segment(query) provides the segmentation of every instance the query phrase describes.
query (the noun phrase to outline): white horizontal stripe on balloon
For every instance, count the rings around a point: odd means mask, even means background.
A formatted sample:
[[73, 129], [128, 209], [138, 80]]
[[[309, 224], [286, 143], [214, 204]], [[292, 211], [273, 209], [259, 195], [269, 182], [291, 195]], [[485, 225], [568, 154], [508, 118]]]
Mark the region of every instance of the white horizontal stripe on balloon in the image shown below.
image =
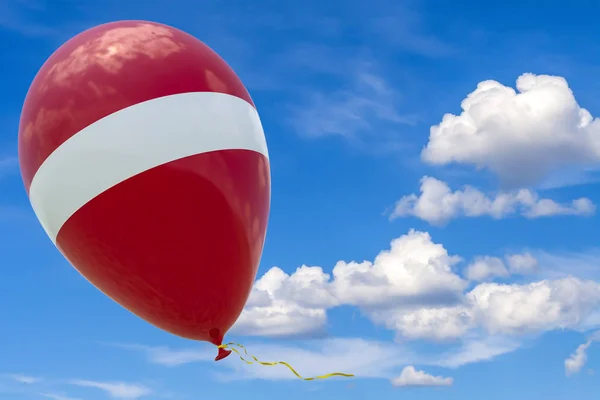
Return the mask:
[[166, 163], [192, 155], [227, 149], [243, 149], [259, 152], [268, 158], [267, 144], [257, 110], [247, 102], [235, 96], [211, 92], [195, 92], [161, 97], [131, 106], [109, 115], [88, 126], [67, 140], [46, 159], [35, 174], [30, 187], [30, 202], [41, 224], [53, 242], [64, 223], [81, 207], [98, 195], [130, 177]]

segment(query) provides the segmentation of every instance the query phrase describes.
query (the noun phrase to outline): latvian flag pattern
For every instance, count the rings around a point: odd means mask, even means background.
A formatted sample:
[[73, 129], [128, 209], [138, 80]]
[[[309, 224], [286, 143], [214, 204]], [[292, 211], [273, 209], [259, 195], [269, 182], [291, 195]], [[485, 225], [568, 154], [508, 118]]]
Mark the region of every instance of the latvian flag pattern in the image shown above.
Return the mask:
[[76, 36], [53, 54], [40, 70], [29, 89], [22, 113], [19, 134], [19, 154], [22, 177], [33, 209], [51, 240], [78, 271], [101, 291], [152, 324], [183, 337], [219, 343], [242, 310], [253, 283], [265, 240], [270, 198], [270, 173], [267, 147], [259, 116], [250, 95], [232, 69], [212, 50], [188, 34], [162, 24], [129, 21], [102, 25]]

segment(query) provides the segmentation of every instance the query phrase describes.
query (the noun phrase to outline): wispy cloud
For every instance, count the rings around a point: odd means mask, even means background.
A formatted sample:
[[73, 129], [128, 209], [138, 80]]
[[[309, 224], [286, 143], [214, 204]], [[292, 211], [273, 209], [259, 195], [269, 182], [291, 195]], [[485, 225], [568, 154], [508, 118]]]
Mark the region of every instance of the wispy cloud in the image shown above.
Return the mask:
[[587, 351], [593, 342], [590, 340], [578, 346], [574, 353], [573, 353], [564, 361], [566, 375], [569, 376], [579, 372], [587, 362]]
[[32, 384], [37, 383], [42, 381], [42, 378], [28, 375], [20, 374], [8, 374], [7, 377], [17, 382], [24, 384]]
[[82, 399], [74, 397], [67, 396], [63, 394], [51, 393], [40, 393], [40, 396], [48, 398], [54, 400], [82, 400]]
[[499, 356], [513, 352], [520, 348], [523, 344], [523, 338], [512, 338], [500, 336], [492, 336], [485, 338], [476, 338], [466, 340], [459, 348], [451, 350], [445, 353], [440, 357], [435, 357], [427, 360], [424, 364], [452, 368], [457, 368], [465, 365], [487, 361], [489, 361]]
[[531, 253], [538, 261], [539, 267], [538, 272], [541, 277], [547, 279], [558, 279], [570, 276], [576, 276], [583, 279], [600, 281], [600, 248], [589, 248], [579, 252], [552, 251], [542, 250], [532, 250]]
[[78, 386], [99, 389], [104, 391], [111, 397], [119, 399], [137, 399], [151, 394], [153, 390], [143, 385], [134, 383], [118, 382], [104, 382], [85, 380], [74, 380], [69, 382], [70, 384]]
[[48, 25], [36, 21], [36, 17], [45, 11], [45, 5], [43, 1], [29, 0], [0, 1], [0, 29], [10, 30], [26, 36], [40, 37], [54, 35], [58, 32]]
[[[457, 368], [464, 365], [490, 360], [498, 356], [516, 350], [520, 345], [519, 340], [511, 340], [497, 337], [479, 340], [469, 339], [448, 351], [435, 354], [419, 354], [398, 343], [387, 343], [356, 338], [334, 338], [278, 344], [255, 342], [247, 344], [248, 351], [263, 361], [283, 360], [289, 363], [302, 375], [306, 377], [335, 372], [354, 373], [357, 379], [393, 379], [403, 367], [414, 364], [450, 368]], [[255, 379], [278, 380], [298, 379], [284, 366], [265, 367], [260, 365], [248, 365], [242, 362], [233, 355], [215, 365], [237, 372], [235, 374], [219, 373], [218, 377], [222, 380]], [[149, 362], [166, 366], [180, 365], [197, 362], [215, 362], [204, 358], [194, 356], [196, 352], [171, 349], [165, 347], [151, 348], [144, 346], [132, 346], [132, 348], [152, 349], [152, 353], [161, 355], [160, 357], [148, 358]], [[182, 357], [185, 352], [189, 356]]]
[[458, 49], [432, 33], [427, 31], [422, 13], [415, 8], [411, 8], [397, 2], [393, 7], [395, 12], [373, 19], [369, 24], [369, 29], [380, 37], [380, 39], [392, 47], [407, 52], [433, 58], [447, 57], [456, 53]]
[[[392, 376], [394, 367], [402, 364], [404, 359], [408, 361], [408, 355], [402, 348], [384, 343], [359, 339], [335, 338], [329, 339], [283, 344], [271, 344], [256, 342], [247, 344], [248, 351], [263, 361], [283, 360], [291, 364], [300, 374], [311, 375], [319, 375], [335, 371], [342, 372], [351, 372], [362, 378], [388, 378]], [[235, 354], [217, 364], [238, 371], [234, 379], [297, 379], [285, 366], [265, 367], [258, 365], [248, 365], [237, 360]], [[201, 350], [178, 350], [165, 347], [150, 348], [145, 346], [135, 346], [131, 348], [144, 348], [156, 356], [147, 358], [152, 363], [168, 366], [179, 365], [196, 362], [214, 362], [214, 354], [208, 359]]]
[[355, 73], [350, 75], [346, 84], [342, 84], [340, 88], [329, 91], [317, 91], [311, 92], [303, 103], [292, 106], [290, 122], [295, 130], [301, 137], [310, 138], [318, 138], [328, 136], [336, 136], [341, 137], [356, 145], [363, 146], [367, 142], [371, 148], [379, 144], [389, 150], [394, 150], [401, 146], [398, 131], [402, 126], [415, 125], [418, 121], [418, 116], [410, 114], [402, 114], [401, 109], [400, 94], [392, 88], [382, 75], [376, 73], [370, 68], [360, 66]]
[[6, 157], [0, 157], [0, 176], [7, 173], [14, 171], [16, 171], [18, 167], [18, 158], [15, 156], [8, 156]]
[[600, 170], [596, 167], [583, 168], [573, 167], [565, 167], [556, 171], [552, 171], [546, 179], [541, 182], [538, 186], [539, 189], [544, 190], [562, 188], [584, 185], [600, 182]]
[[213, 361], [216, 353], [213, 347], [209, 348], [197, 348], [173, 349], [163, 346], [157, 347], [138, 345], [116, 344], [105, 344], [107, 345], [136, 351], [144, 353], [150, 363], [173, 367], [190, 363], [198, 362]]
[[79, 398], [73, 397], [58, 389], [67, 385], [98, 389], [104, 391], [109, 397], [126, 400], [135, 400], [148, 395], [156, 394], [152, 389], [144, 385], [138, 383], [118, 382], [120, 381], [107, 382], [77, 379], [70, 380], [50, 379], [43, 379], [40, 377], [23, 374], [6, 374], [2, 376], [17, 382], [22, 385], [22, 392], [31, 395], [35, 395], [55, 400], [82, 400]]
[[593, 342], [600, 341], [600, 331], [596, 331], [589, 336], [586, 342], [578, 346], [574, 352], [564, 361], [565, 373], [567, 376], [571, 376], [575, 374], [580, 372], [587, 362], [587, 352]]

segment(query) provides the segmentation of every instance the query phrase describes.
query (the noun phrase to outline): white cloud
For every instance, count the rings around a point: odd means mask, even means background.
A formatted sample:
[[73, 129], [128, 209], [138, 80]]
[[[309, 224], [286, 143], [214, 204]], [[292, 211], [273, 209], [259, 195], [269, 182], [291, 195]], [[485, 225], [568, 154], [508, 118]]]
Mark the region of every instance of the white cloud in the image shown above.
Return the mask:
[[337, 304], [337, 300], [327, 289], [329, 275], [325, 274], [321, 268], [315, 267], [301, 266], [290, 276], [277, 267], [273, 267], [268, 271], [256, 282], [245, 309], [233, 328], [231, 333], [242, 333], [247, 335], [268, 336], [316, 336], [324, 333], [327, 319], [326, 308]]
[[[286, 344], [253, 342], [245, 344], [249, 354], [254, 355], [263, 362], [282, 361], [290, 364], [302, 377], [312, 377], [337, 372], [354, 374], [356, 379], [389, 379], [395, 375], [399, 367], [406, 364], [417, 357], [404, 347], [393, 344], [359, 338], [329, 338], [310, 340]], [[219, 367], [234, 369], [236, 373], [218, 374], [224, 380], [264, 379], [269, 380], [295, 380], [299, 379], [286, 367], [280, 364], [269, 368], [259, 365], [249, 365], [238, 360], [233, 356], [217, 363]]]
[[[335, 338], [319, 339], [290, 343], [245, 343], [249, 353], [256, 356], [262, 361], [282, 360], [287, 362], [305, 377], [335, 372], [354, 373], [356, 379], [391, 379], [398, 374], [400, 367], [410, 364], [418, 364], [430, 366], [454, 368], [473, 363], [491, 359], [497, 356], [514, 350], [519, 347], [520, 342], [499, 337], [466, 341], [457, 347], [447, 351], [433, 355], [420, 355], [412, 351], [406, 346], [396, 343], [388, 343], [358, 338]], [[232, 356], [217, 363], [219, 367], [236, 370], [236, 374], [223, 374], [221, 379], [249, 379], [292, 380], [297, 379], [285, 366], [265, 367], [241, 363]], [[179, 354], [180, 350], [172, 350], [164, 347], [159, 349], [165, 357], [148, 360], [153, 363], [168, 366], [172, 365], [163, 361], [170, 358], [168, 352]], [[188, 358], [182, 363], [205, 362], [213, 361]]]
[[378, 311], [371, 316], [374, 321], [396, 331], [400, 338], [413, 339], [446, 340], [462, 338], [471, 332], [481, 330], [488, 335], [518, 336], [531, 335], [558, 329], [568, 329], [579, 330], [600, 325], [597, 315], [600, 308], [600, 283], [570, 277], [554, 280], [547, 280], [525, 284], [513, 284], [481, 283], [465, 294], [462, 302], [454, 306], [444, 307], [433, 307], [421, 306], [410, 309], [400, 307], [395, 309]]
[[[399, 341], [421, 339], [438, 341], [459, 340], [469, 334], [480, 330], [489, 335], [502, 335], [517, 336], [535, 334], [554, 329], [590, 329], [600, 325], [600, 284], [590, 280], [562, 277], [523, 284], [481, 283], [466, 292], [468, 282], [462, 278], [453, 270], [460, 257], [451, 254], [440, 244], [433, 242], [429, 234], [412, 230], [407, 234], [393, 240], [389, 250], [382, 251], [373, 261], [353, 262], [338, 261], [331, 275], [323, 273], [323, 268], [302, 266], [290, 276], [278, 268], [273, 268], [257, 281], [250, 300], [233, 331], [240, 334], [268, 336], [313, 336], [317, 333], [324, 333], [327, 322], [327, 309], [343, 305], [357, 306], [371, 321], [394, 331]], [[524, 274], [534, 270], [538, 259], [529, 253], [513, 254], [503, 259], [486, 256], [477, 257], [465, 270], [466, 277], [473, 281], [483, 281], [495, 277], [507, 277], [509, 273]]]
[[509, 337], [500, 335], [494, 336], [489, 336], [481, 335], [484, 337], [469, 337], [464, 340], [460, 347], [451, 350], [431, 358], [427, 361], [423, 361], [423, 364], [432, 365], [450, 368], [457, 368], [469, 364], [492, 360], [496, 357], [505, 354], [510, 353], [518, 349], [522, 344], [521, 338]]
[[96, 388], [104, 391], [111, 397], [119, 399], [137, 399], [151, 394], [152, 390], [145, 386], [140, 384], [127, 383], [123, 382], [102, 382], [86, 380], [75, 380], [70, 382], [70, 384], [83, 387]]
[[201, 351], [189, 349], [185, 349], [180, 351], [167, 351], [167, 348], [158, 348], [148, 349], [147, 351], [149, 359], [153, 361], [164, 365], [175, 366], [183, 364], [192, 361], [207, 361], [214, 360], [214, 350], [211, 354], [207, 351]]
[[580, 372], [585, 365], [587, 361], [587, 351], [594, 341], [600, 341], [600, 331], [596, 331], [589, 336], [586, 342], [578, 346], [574, 353], [572, 353], [564, 362], [566, 376], [570, 376]]
[[580, 252], [564, 252], [534, 251], [533, 254], [537, 259], [539, 264], [538, 275], [547, 279], [557, 279], [572, 276], [576, 276], [582, 279], [600, 281], [600, 252], [598, 248], [590, 248]]
[[[360, 135], [369, 135], [379, 124], [414, 124], [414, 117], [400, 115], [397, 110], [398, 95], [382, 77], [370, 72], [368, 68], [361, 65], [351, 77], [353, 81], [346, 88], [331, 92], [312, 92], [306, 103], [302, 106], [296, 107], [292, 121], [295, 128], [301, 136], [314, 138], [335, 135], [352, 140], [358, 140]], [[379, 137], [383, 136], [383, 132], [379, 132]]]
[[477, 324], [485, 329], [491, 334], [505, 334], [514, 335], [536, 333], [557, 329], [578, 329], [585, 323], [587, 318], [593, 316], [600, 306], [600, 283], [570, 277], [556, 280], [546, 280], [522, 285], [512, 284], [483, 283], [477, 286], [465, 296], [472, 307], [473, 317]]
[[519, 215], [530, 219], [560, 215], [571, 215], [588, 216], [595, 213], [595, 205], [587, 198], [576, 199], [567, 204], [560, 204], [550, 199], [540, 198], [534, 191], [523, 189], [517, 191], [500, 193], [490, 197], [477, 189], [467, 185], [461, 190], [452, 191], [447, 183], [425, 175], [421, 180], [420, 195], [413, 194], [402, 197], [396, 204], [390, 216], [392, 220], [401, 217], [413, 216], [426, 221], [434, 225], [444, 225], [453, 219], [461, 217], [476, 217], [487, 216], [498, 219]]
[[[301, 374], [308, 376], [330, 373], [334, 371], [355, 373], [359, 378], [388, 378], [393, 376], [393, 370], [414, 357], [409, 351], [397, 345], [357, 338], [329, 338], [312, 340], [297, 344], [248, 343], [247, 347], [250, 354], [256, 355], [262, 361], [284, 360], [289, 363]], [[263, 378], [268, 379], [296, 379], [285, 366], [280, 366], [265, 368], [255, 365], [247, 365], [236, 360], [232, 356], [218, 363], [219, 366], [238, 369], [237, 379]], [[168, 366], [173, 365], [166, 361], [181, 353], [181, 350], [174, 350], [164, 347], [152, 349], [161, 352], [163, 356], [159, 358], [148, 359], [151, 363]], [[212, 360], [189, 357], [181, 360], [181, 365], [196, 362], [212, 362]]]
[[0, 27], [26, 36], [47, 38], [57, 35], [57, 31], [54, 24], [48, 25], [38, 22], [36, 16], [44, 11], [44, 7], [40, 8], [38, 2], [24, 1], [18, 1], [16, 2], [7, 2], [2, 4], [2, 11], [0, 14]]
[[54, 400], [80, 400], [82, 399], [78, 398], [67, 396], [62, 394], [52, 393], [40, 393], [40, 396], [48, 398]]
[[419, 306], [415, 307], [401, 307], [389, 309], [374, 310], [368, 314], [373, 321], [395, 331], [398, 335], [397, 340], [407, 339], [412, 340], [420, 339], [438, 341], [443, 341], [459, 338], [463, 336], [473, 327], [471, 310], [467, 307], [461, 306], [438, 306], [436, 307]]
[[557, 329], [570, 329], [579, 330], [600, 325], [597, 315], [600, 308], [600, 283], [570, 277], [556, 280], [547, 280], [525, 284], [513, 284], [481, 283], [465, 294], [461, 303], [453, 306], [420, 306], [412, 308], [398, 307], [393, 309], [379, 310], [370, 315], [373, 321], [396, 331], [400, 338], [411, 339], [446, 340], [459, 339], [472, 332], [482, 330], [488, 335], [520, 336], [536, 334]]
[[[307, 377], [335, 372], [352, 373], [358, 378], [379, 378], [388, 379], [393, 375], [397, 367], [408, 360], [410, 353], [398, 346], [391, 346], [387, 343], [351, 338], [333, 338], [308, 342], [303, 345], [289, 346], [256, 343], [249, 345], [249, 351], [263, 361], [283, 360], [293, 366], [302, 376]], [[292, 380], [297, 379], [287, 368], [281, 365], [267, 368], [255, 365], [247, 365], [229, 357], [223, 365], [229, 368], [236, 368], [238, 373], [234, 379], [287, 379]]]
[[428, 233], [411, 230], [408, 234], [392, 241], [390, 250], [382, 251], [373, 261], [353, 262], [340, 261], [335, 266], [331, 277], [319, 267], [301, 266], [293, 275], [288, 275], [275, 266], [256, 282], [249, 302], [232, 331], [241, 334], [268, 336], [309, 336], [324, 332], [327, 319], [326, 309], [340, 305], [354, 305], [359, 307], [374, 319], [378, 319], [381, 312], [402, 303], [413, 308], [421, 304], [436, 305], [457, 302], [468, 283], [451, 271], [453, 266], [461, 259], [450, 255], [442, 245], [434, 243]]
[[18, 159], [16, 156], [10, 156], [6, 157], [0, 158], [0, 172], [4, 172], [4, 171], [17, 168], [19, 164]]
[[374, 32], [378, 33], [379, 39], [398, 47], [405, 51], [424, 56], [431, 57], [444, 57], [454, 53], [456, 49], [441, 38], [426, 32], [424, 28], [422, 13], [407, 4], [398, 2], [393, 4], [394, 11], [389, 10], [390, 5], [385, 7], [385, 15], [375, 18], [369, 20], [371, 28]]
[[152, 363], [173, 367], [193, 362], [204, 361], [213, 361], [216, 353], [214, 348], [207, 349], [205, 348], [190, 348], [174, 350], [164, 346], [156, 347], [137, 345], [110, 344], [108, 345], [138, 351], [145, 353], [148, 360]]
[[443, 386], [451, 386], [453, 383], [453, 378], [446, 378], [439, 376], [433, 376], [423, 371], [417, 370], [412, 366], [407, 366], [402, 371], [400, 375], [392, 380], [392, 384], [395, 386], [404, 387], [420, 387]]
[[534, 256], [529, 253], [525, 253], [521, 254], [513, 254], [506, 257], [510, 272], [513, 274], [524, 275], [528, 275], [536, 272], [538, 265], [538, 260]]
[[445, 303], [457, 299], [467, 283], [452, 271], [453, 266], [460, 261], [460, 257], [451, 256], [441, 244], [434, 243], [428, 233], [411, 230], [409, 233], [393, 240], [389, 250], [382, 251], [375, 258], [373, 262], [365, 261], [361, 263], [339, 261], [334, 268], [331, 289], [340, 302], [369, 309], [396, 305], [401, 303], [410, 304]]
[[521, 254], [510, 254], [505, 256], [505, 261], [498, 257], [484, 256], [477, 256], [465, 269], [464, 274], [467, 279], [478, 282], [487, 281], [496, 278], [506, 278], [512, 275], [528, 275], [537, 271], [538, 260], [528, 252]]
[[[515, 350], [526, 340], [547, 331], [559, 329], [585, 330], [600, 327], [600, 282], [568, 276], [562, 276], [523, 284], [482, 282], [471, 288], [454, 270], [461, 257], [448, 253], [443, 245], [434, 242], [428, 233], [411, 230], [405, 235], [393, 240], [389, 249], [381, 252], [371, 261], [337, 263], [331, 274], [326, 274], [321, 267], [302, 266], [290, 275], [275, 266], [256, 282], [249, 302], [232, 332], [264, 336], [314, 336], [316, 332], [323, 332], [327, 323], [327, 309], [345, 305], [356, 306], [372, 321], [395, 332], [399, 343], [417, 339], [443, 341], [438, 354], [426, 356], [413, 353], [398, 343], [392, 345], [355, 339], [332, 338], [323, 340], [313, 340], [307, 345], [250, 344], [250, 352], [267, 361], [284, 359], [305, 373], [312, 375], [339, 370], [369, 377], [390, 379], [398, 373], [398, 368], [407, 365], [428, 365], [454, 368], [465, 364], [484, 361]], [[523, 274], [533, 272], [539, 260], [531, 253], [509, 253], [505, 259], [481, 256], [467, 267], [467, 275], [476, 280], [513, 273]], [[143, 351], [151, 362], [168, 366], [211, 361], [214, 355], [213, 351], [204, 348], [175, 350], [164, 347], [124, 346]], [[285, 379], [293, 377], [285, 368], [249, 368], [241, 372], [240, 378]], [[231, 368], [238, 368], [240, 364], [230, 357], [218, 364]]]
[[480, 82], [475, 90], [461, 102], [462, 113], [458, 115], [446, 114], [439, 125], [431, 127], [429, 141], [421, 154], [422, 160], [430, 164], [443, 165], [454, 163], [474, 165], [478, 168], [487, 168], [496, 174], [506, 183], [516, 186], [522, 186], [538, 182], [560, 167], [593, 165], [600, 161], [600, 123], [585, 109], [580, 107], [566, 81], [563, 77], [525, 73], [518, 78], [516, 84], [517, 91], [492, 80]]
[[475, 257], [474, 262], [467, 266], [465, 273], [466, 278], [473, 281], [484, 281], [496, 277], [505, 277], [509, 276], [509, 272], [502, 259], [495, 257], [485, 256]]
[[592, 342], [591, 340], [587, 342], [578, 346], [574, 353], [573, 353], [566, 359], [564, 363], [565, 367], [565, 372], [567, 376], [580, 372], [580, 371], [587, 362], [587, 355], [586, 353]]
[[8, 377], [17, 382], [24, 384], [33, 384], [42, 381], [42, 378], [27, 375], [21, 374], [9, 374]]

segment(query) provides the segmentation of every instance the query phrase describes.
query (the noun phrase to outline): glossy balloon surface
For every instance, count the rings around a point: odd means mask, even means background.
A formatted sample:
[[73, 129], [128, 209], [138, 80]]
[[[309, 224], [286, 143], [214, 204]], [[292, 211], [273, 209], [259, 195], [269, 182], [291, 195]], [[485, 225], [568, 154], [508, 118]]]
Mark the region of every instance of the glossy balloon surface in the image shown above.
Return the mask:
[[[254, 282], [265, 239], [270, 204], [270, 176], [268, 154], [237, 144], [249, 142], [243, 135], [255, 135], [254, 142], [264, 140], [251, 98], [237, 75], [216, 53], [194, 37], [168, 26], [145, 21], [122, 21], [93, 28], [71, 39], [55, 52], [43, 66], [31, 86], [24, 103], [19, 132], [19, 157], [23, 180], [40, 221], [63, 254], [80, 273], [105, 294], [151, 324], [179, 336], [220, 344], [224, 335], [240, 315]], [[63, 207], [49, 188], [60, 188], [65, 203], [102, 184], [108, 185], [57, 225]], [[147, 114], [148, 125], [133, 112], [170, 96], [180, 96], [165, 109]], [[200, 151], [154, 164], [140, 159], [163, 156], [186, 148], [183, 138]], [[103, 171], [134, 171], [139, 164], [152, 166], [119, 181], [102, 183]], [[232, 131], [232, 142], [215, 149], [214, 144]], [[186, 101], [193, 98], [206, 107], [195, 109]], [[218, 121], [229, 121], [231, 128], [223, 128]], [[245, 126], [255, 127], [253, 132], [245, 132]], [[56, 237], [52, 236], [52, 224], [56, 225]], [[123, 141], [123, 148], [111, 144]], [[189, 93], [202, 95], [185, 97]]]

